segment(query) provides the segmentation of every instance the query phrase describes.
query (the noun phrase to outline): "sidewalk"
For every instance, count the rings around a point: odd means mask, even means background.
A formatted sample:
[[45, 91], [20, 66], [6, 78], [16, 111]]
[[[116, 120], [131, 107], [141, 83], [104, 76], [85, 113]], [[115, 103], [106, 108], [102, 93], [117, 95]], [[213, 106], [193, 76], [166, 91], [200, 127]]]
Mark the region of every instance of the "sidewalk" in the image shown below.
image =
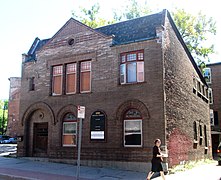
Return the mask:
[[[34, 161], [23, 158], [10, 158], [0, 157], [0, 180], [38, 180], [36, 179], [43, 180], [76, 180], [76, 166], [68, 164], [57, 163]], [[124, 180], [145, 180], [146, 176], [146, 173], [144, 173], [114, 169], [106, 168], [100, 168], [81, 166], [80, 179], [83, 180], [119, 180], [117, 179]], [[187, 171], [183, 172], [179, 172], [175, 174], [170, 175], [166, 175], [166, 180], [182, 180], [187, 179], [192, 180], [220, 180], [221, 176], [221, 166], [217, 166], [217, 162], [213, 163], [199, 166]], [[162, 180], [158, 177], [153, 180]]]
[[[47, 180], [51, 179], [56, 180], [76, 180], [76, 166], [68, 164], [45, 162], [34, 161], [26, 159], [0, 157], [0, 180], [31, 180], [37, 180], [35, 179]], [[81, 166], [80, 171], [80, 179], [83, 180], [115, 180], [119, 179], [136, 180], [144, 180], [146, 176], [146, 173], [133, 172], [107, 168], [101, 168], [89, 167]]]

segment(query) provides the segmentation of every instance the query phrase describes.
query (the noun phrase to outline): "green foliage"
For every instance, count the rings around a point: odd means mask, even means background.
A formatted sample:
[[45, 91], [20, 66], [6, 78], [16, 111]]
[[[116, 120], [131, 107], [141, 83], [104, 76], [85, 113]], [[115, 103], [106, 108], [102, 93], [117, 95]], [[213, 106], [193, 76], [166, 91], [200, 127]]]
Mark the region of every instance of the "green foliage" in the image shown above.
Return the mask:
[[7, 126], [8, 116], [8, 102], [7, 100], [5, 101], [0, 100], [0, 134], [4, 134], [6, 130]]
[[208, 17], [200, 12], [195, 16], [189, 13], [188, 13], [183, 9], [176, 9], [176, 10], [172, 12], [173, 18], [177, 27], [185, 42], [189, 50], [192, 54], [194, 58], [198, 61], [198, 64], [202, 64], [200, 63], [205, 60], [209, 60], [209, 55], [213, 53], [214, 53], [214, 46], [213, 44], [207, 45], [208, 41], [207, 41], [209, 36], [212, 35], [216, 35], [216, 23], [213, 19], [212, 17]]
[[104, 19], [104, 18], [99, 17], [100, 7], [101, 6], [97, 3], [90, 8], [92, 9], [85, 9], [87, 8], [80, 7], [81, 13], [82, 14], [78, 15], [77, 14], [74, 10], [72, 13], [73, 17], [81, 22], [86, 25], [92, 28], [95, 28], [109, 24], [111, 24], [115, 22], [114, 20], [109, 21]]

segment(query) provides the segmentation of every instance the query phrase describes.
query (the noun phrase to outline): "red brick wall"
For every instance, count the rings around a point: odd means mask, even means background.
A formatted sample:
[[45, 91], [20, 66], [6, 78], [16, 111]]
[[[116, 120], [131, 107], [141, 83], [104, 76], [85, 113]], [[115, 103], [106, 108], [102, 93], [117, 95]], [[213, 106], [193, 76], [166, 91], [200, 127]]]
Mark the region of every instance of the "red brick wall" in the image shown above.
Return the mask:
[[193, 122], [196, 121], [197, 123], [198, 134], [197, 135], [199, 140], [199, 125], [206, 125], [207, 129], [207, 136], [208, 142], [211, 138], [210, 131], [209, 104], [205, 102], [199, 97], [193, 93], [193, 75], [199, 79], [199, 77], [189, 59], [171, 26], [167, 19], [166, 24], [167, 31], [165, 33], [166, 40], [164, 44], [164, 56], [165, 78], [165, 112], [167, 124], [166, 126], [167, 134], [167, 138], [169, 153], [169, 165], [172, 166], [178, 164], [182, 161], [193, 160], [199, 160], [199, 159], [211, 157], [211, 148], [208, 153], [209, 154], [204, 155], [205, 150], [205, 146], [204, 137], [203, 138], [203, 144], [201, 145], [198, 144], [196, 148], [193, 148], [194, 143], [194, 135]]
[[8, 121], [7, 130], [6, 134], [12, 137], [13, 137], [17, 136], [19, 131], [18, 128], [19, 123], [20, 125], [19, 116], [19, 110], [20, 96], [21, 78], [16, 77], [12, 77], [8, 80], [10, 80], [10, 88], [9, 95], [8, 112]]

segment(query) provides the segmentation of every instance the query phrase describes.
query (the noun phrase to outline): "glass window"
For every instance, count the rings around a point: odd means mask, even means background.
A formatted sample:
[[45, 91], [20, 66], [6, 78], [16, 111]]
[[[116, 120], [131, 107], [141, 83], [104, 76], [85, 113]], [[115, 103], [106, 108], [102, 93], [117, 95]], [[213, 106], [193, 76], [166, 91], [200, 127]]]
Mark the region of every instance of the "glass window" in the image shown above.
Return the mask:
[[142, 120], [125, 120], [124, 123], [125, 134], [124, 145], [127, 146], [142, 146], [142, 141], [141, 143], [142, 135]]
[[29, 79], [29, 91], [34, 91], [35, 89], [35, 79], [36, 78], [32, 77], [30, 78]]
[[214, 126], [214, 114], [212, 109], [210, 109], [210, 125], [213, 126]]
[[136, 65], [137, 65], [136, 62], [131, 62], [133, 63], [128, 63], [127, 66], [127, 82], [130, 83], [136, 82], [137, 80]]
[[81, 93], [86, 92], [90, 92], [91, 90], [91, 61], [84, 61], [86, 62], [81, 62], [81, 69], [80, 73], [81, 71], [80, 80], [80, 91]]
[[212, 82], [211, 79], [211, 69], [209, 68], [204, 68], [203, 71], [203, 75], [207, 83], [211, 83]]
[[120, 57], [121, 57], [120, 74], [120, 83], [122, 84], [129, 83], [144, 82], [144, 54], [143, 50], [140, 50], [140, 51], [124, 53], [122, 53]]
[[126, 64], [121, 64], [120, 67], [120, 82], [121, 84], [125, 84], [126, 82]]
[[53, 72], [52, 87], [52, 95], [61, 95], [62, 93], [62, 80], [63, 66], [61, 65], [59, 66], [54, 66], [53, 68]]
[[138, 110], [134, 109], [131, 109], [127, 111], [124, 116], [124, 146], [127, 147], [141, 147], [142, 145], [142, 121], [141, 114]]
[[63, 139], [62, 137], [63, 142], [63, 146], [76, 146], [77, 142], [77, 118], [72, 114], [71, 113], [67, 114], [64, 118], [63, 123]]
[[71, 63], [73, 64], [67, 64], [66, 69], [66, 94], [76, 93], [76, 63]]
[[208, 90], [208, 96], [210, 105], [211, 104], [213, 104], [213, 98], [212, 89], [210, 87]]
[[194, 140], [196, 140], [196, 142], [198, 138], [197, 133], [197, 125], [195, 121], [194, 121], [193, 125], [194, 135]]

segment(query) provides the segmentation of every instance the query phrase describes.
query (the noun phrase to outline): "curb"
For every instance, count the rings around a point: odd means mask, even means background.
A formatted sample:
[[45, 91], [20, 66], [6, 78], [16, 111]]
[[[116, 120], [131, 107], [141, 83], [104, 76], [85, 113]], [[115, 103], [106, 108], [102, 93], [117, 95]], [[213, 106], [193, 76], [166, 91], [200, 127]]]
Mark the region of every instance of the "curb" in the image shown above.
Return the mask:
[[22, 176], [17, 176], [5, 174], [0, 174], [0, 180], [2, 179], [7, 180], [36, 180], [32, 178], [20, 177]]

